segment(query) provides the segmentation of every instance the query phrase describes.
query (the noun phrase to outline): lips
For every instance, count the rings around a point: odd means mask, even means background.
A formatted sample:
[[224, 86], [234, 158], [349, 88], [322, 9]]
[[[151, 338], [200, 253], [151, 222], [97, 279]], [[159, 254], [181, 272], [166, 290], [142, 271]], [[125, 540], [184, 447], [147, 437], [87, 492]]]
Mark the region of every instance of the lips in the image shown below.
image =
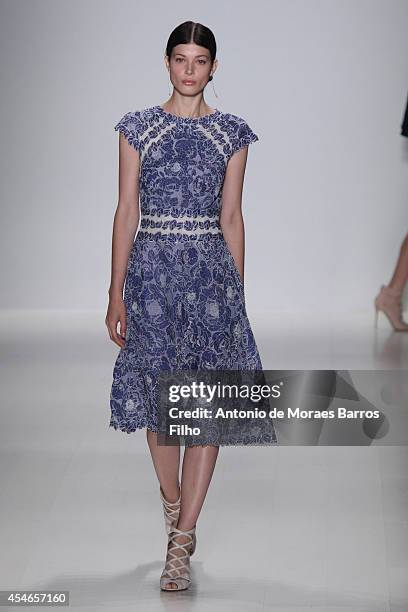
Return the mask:
[[195, 81], [187, 80], [183, 80], [182, 83], [186, 85], [194, 85], [195, 83]]

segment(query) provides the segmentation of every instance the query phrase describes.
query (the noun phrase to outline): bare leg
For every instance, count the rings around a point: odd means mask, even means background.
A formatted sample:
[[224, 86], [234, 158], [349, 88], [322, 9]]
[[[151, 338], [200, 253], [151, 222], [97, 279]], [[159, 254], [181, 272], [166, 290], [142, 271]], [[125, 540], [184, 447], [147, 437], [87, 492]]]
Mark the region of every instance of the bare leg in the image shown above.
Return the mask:
[[398, 259], [392, 278], [388, 286], [398, 290], [403, 290], [408, 279], [408, 233], [401, 245]]
[[[194, 447], [187, 447], [184, 452], [182, 472], [181, 489], [181, 505], [179, 518], [177, 528], [182, 530], [187, 531], [195, 527], [198, 517], [202, 508], [213, 473], [218, 455], [219, 446], [196, 446]], [[189, 541], [187, 536], [179, 535], [174, 540], [180, 544], [184, 544]], [[169, 582], [167, 587], [173, 589], [177, 588], [177, 584], [173, 582]], [[178, 554], [176, 549], [175, 553]]]
[[387, 285], [382, 285], [380, 291], [374, 301], [376, 310], [375, 317], [375, 326], [377, 326], [378, 312], [380, 310], [387, 316], [395, 331], [399, 331], [408, 332], [408, 324], [403, 319], [403, 306], [402, 297], [405, 286], [408, 279], [408, 233], [400, 246], [399, 255], [390, 283]]
[[190, 530], [195, 526], [203, 504], [213, 473], [219, 450], [219, 446], [197, 446], [185, 448], [182, 471], [181, 490], [181, 505], [178, 523], [178, 528], [184, 530]]
[[180, 448], [178, 445], [157, 445], [157, 434], [147, 428], [147, 439], [154, 466], [159, 482], [165, 498], [170, 502], [175, 502], [179, 497], [180, 492], [179, 485]]

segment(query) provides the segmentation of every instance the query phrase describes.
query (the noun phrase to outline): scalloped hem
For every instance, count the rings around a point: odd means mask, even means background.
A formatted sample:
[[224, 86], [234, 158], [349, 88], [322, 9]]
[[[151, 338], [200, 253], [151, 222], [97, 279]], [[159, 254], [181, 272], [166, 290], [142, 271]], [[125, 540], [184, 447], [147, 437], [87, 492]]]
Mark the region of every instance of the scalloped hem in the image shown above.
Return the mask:
[[130, 423], [126, 421], [122, 422], [117, 422], [111, 420], [107, 429], [114, 428], [114, 430], [119, 430], [125, 433], [134, 433], [139, 430], [148, 429], [153, 432], [157, 434], [157, 428], [154, 428], [154, 426], [146, 424], [142, 424]]
[[[197, 441], [199, 442], [189, 444], [184, 441], [179, 445], [184, 447], [203, 446], [232, 447], [248, 447], [252, 446], [257, 447], [264, 447], [279, 446], [278, 438], [267, 442], [253, 441], [226, 442], [212, 441]], [[151, 425], [125, 422], [118, 423], [111, 420], [108, 426], [109, 430], [112, 426], [113, 430], [118, 430], [128, 434], [134, 433], [137, 431], [147, 429], [155, 433], [159, 433], [157, 427]]]
[[265, 447], [278, 446], [278, 440], [277, 439], [266, 442], [258, 441], [246, 441], [242, 440], [238, 441], [219, 441], [215, 440], [209, 441], [196, 441], [189, 443], [183, 442], [181, 446], [189, 447], [198, 446], [214, 446], [226, 448], [227, 447]]

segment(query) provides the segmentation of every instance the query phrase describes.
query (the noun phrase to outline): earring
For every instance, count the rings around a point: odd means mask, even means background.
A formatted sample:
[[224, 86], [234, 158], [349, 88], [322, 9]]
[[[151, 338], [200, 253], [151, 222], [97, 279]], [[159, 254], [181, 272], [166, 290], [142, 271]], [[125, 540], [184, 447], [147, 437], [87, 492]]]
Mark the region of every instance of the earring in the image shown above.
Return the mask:
[[214, 94], [218, 99], [218, 94], [217, 96], [214, 86], [213, 80], [213, 76], [211, 75], [209, 78], [210, 81], [212, 81], [212, 85], [214, 93]]

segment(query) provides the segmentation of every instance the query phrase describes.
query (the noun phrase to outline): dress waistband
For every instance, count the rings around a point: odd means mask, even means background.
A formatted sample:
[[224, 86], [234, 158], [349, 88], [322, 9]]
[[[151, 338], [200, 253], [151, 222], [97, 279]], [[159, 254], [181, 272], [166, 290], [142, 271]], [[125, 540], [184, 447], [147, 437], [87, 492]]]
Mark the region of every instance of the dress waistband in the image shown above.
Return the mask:
[[140, 225], [139, 234], [159, 234], [164, 235], [173, 234], [177, 234], [189, 236], [196, 236], [208, 234], [218, 234], [222, 233], [219, 220], [219, 216], [199, 215], [194, 216], [182, 215], [178, 217], [170, 215], [152, 214], [142, 214]]

